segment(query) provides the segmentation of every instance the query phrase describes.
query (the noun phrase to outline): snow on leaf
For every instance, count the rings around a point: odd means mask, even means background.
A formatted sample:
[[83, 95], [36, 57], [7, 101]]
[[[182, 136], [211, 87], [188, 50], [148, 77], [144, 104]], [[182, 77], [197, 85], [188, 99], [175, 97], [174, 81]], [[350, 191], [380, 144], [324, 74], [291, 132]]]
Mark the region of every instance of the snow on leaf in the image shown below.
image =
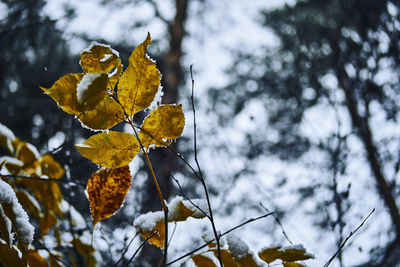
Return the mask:
[[122, 67], [118, 52], [112, 49], [110, 46], [93, 42], [90, 46], [81, 53], [80, 63], [83, 69], [87, 73], [97, 73], [101, 72], [106, 73], [110, 73], [108, 76], [109, 83], [107, 86], [113, 91], [117, 82], [120, 77], [122, 71]]
[[147, 46], [151, 44], [151, 39], [150, 34], [148, 34], [146, 40], [134, 49], [134, 50], [129, 58], [129, 65], [122, 75], [118, 84], [118, 97], [127, 114], [132, 117], [136, 113], [148, 107], [152, 102], [159, 88], [161, 75], [157, 69], [156, 64], [146, 56]]
[[178, 196], [173, 199], [170, 202], [167, 206], [169, 211], [168, 216], [168, 221], [184, 221], [189, 217], [195, 213], [195, 209], [192, 210], [186, 207], [183, 202], [183, 198]]
[[58, 80], [48, 89], [40, 87], [46, 94], [53, 98], [62, 109], [67, 113], [75, 115], [87, 128], [94, 130], [105, 130], [110, 128], [121, 122], [124, 115], [122, 108], [111, 96], [107, 95], [91, 110], [85, 110], [85, 105], [79, 103], [77, 96], [77, 87], [85, 74], [83, 73], [79, 73], [77, 74], [67, 74]]
[[301, 245], [296, 245], [294, 246], [290, 246], [279, 249], [282, 253], [282, 254], [279, 258], [283, 260], [284, 261], [294, 261], [305, 260], [310, 259], [315, 257], [311, 254], [306, 252], [306, 249]]
[[107, 87], [108, 81], [108, 75], [105, 73], [86, 73], [80, 82], [77, 86], [77, 97], [78, 103], [84, 106], [84, 110], [93, 110], [100, 102], [104, 100], [105, 96], [108, 95]]
[[40, 160], [41, 169], [42, 175], [46, 175], [50, 178], [54, 179], [58, 179], [62, 177], [63, 176], [65, 172], [64, 170], [58, 162], [54, 160], [54, 159], [51, 155], [47, 155], [42, 156]]
[[249, 252], [249, 248], [247, 244], [238, 237], [237, 235], [233, 234], [229, 234], [227, 237], [227, 241], [231, 254], [236, 258], [234, 259], [240, 260], [246, 256]]
[[110, 131], [109, 133], [105, 132], [92, 136], [81, 144], [77, 144], [76, 147], [82, 155], [95, 163], [105, 167], [111, 168], [115, 168], [127, 165], [130, 163], [139, 151], [139, 145], [135, 137], [128, 133], [124, 133], [120, 132]]
[[[28, 216], [24, 209], [22, 207], [17, 198], [15, 193], [10, 185], [4, 181], [0, 180], [0, 206], [4, 214], [9, 220], [11, 222], [12, 228], [15, 232], [17, 237], [19, 247], [22, 246], [27, 248], [31, 243], [33, 239], [34, 227], [30, 224]], [[10, 232], [9, 232], [9, 237], [14, 235]]]
[[0, 146], [1, 146], [8, 149], [8, 151], [12, 154], [14, 151], [12, 144], [13, 142], [16, 138], [12, 131], [4, 125], [0, 123]]
[[37, 251], [30, 249], [28, 252], [28, 262], [29, 266], [36, 267], [48, 267], [47, 260], [40, 255]]
[[131, 178], [129, 166], [125, 166], [118, 168], [103, 168], [92, 174], [88, 182], [87, 189], [91, 210], [93, 221], [93, 227], [98, 222], [112, 216], [121, 206], [131, 186]]
[[217, 266], [211, 258], [210, 260], [210, 258], [200, 254], [197, 254], [193, 256], [192, 259], [195, 264], [196, 267], [215, 267]]
[[277, 259], [278, 259], [281, 254], [281, 251], [278, 250], [282, 247], [278, 246], [274, 246], [276, 247], [267, 247], [262, 249], [258, 254], [259, 257], [265, 262], [269, 264]]
[[178, 138], [182, 134], [184, 127], [185, 123], [185, 119], [184, 114], [182, 110], [182, 105], [161, 105], [151, 112], [149, 116], [146, 117], [141, 127], [141, 131], [139, 133], [139, 137], [143, 145], [147, 150], [150, 146], [155, 145], [156, 147], [163, 146], [170, 144], [170, 142], [164, 140], [172, 140]]

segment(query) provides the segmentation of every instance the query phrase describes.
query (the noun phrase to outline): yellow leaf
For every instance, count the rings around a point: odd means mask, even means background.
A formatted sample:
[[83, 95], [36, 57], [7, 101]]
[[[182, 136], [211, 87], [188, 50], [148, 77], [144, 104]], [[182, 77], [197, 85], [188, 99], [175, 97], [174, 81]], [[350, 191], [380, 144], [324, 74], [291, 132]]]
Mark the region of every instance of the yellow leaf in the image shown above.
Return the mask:
[[0, 146], [7, 148], [10, 154], [13, 154], [14, 150], [12, 144], [16, 138], [12, 131], [4, 125], [0, 123]]
[[313, 255], [306, 252], [306, 250], [300, 245], [296, 246], [295, 246], [283, 248], [281, 249], [282, 253], [279, 258], [283, 260], [284, 261], [289, 261], [287, 262], [293, 261], [306, 260], [314, 257], [313, 256]]
[[93, 254], [94, 250], [90, 245], [86, 244], [84, 244], [81, 240], [76, 238], [72, 241], [71, 242], [76, 250], [84, 257], [86, 264], [85, 266], [90, 267], [95, 267], [96, 265], [96, 260]]
[[213, 260], [207, 257], [200, 254], [197, 254], [193, 256], [192, 259], [195, 264], [196, 267], [216, 267], [216, 265]]
[[0, 159], [1, 162], [4, 162], [3, 165], [10, 173], [15, 173], [22, 169], [23, 165], [23, 162], [18, 159], [12, 157], [6, 156], [2, 157]]
[[18, 184], [23, 186], [30, 190], [33, 194], [36, 200], [42, 203], [45, 212], [52, 211], [60, 217], [64, 216], [60, 209], [60, 205], [62, 201], [62, 197], [60, 189], [57, 183], [51, 180], [46, 181], [46, 180], [21, 179], [20, 179], [18, 179]]
[[280, 257], [282, 253], [279, 249], [282, 247], [278, 246], [276, 247], [266, 248], [262, 250], [258, 253], [258, 256], [264, 261], [269, 264], [270, 263], [274, 261]]
[[92, 136], [81, 144], [77, 144], [76, 147], [82, 155], [95, 163], [105, 167], [114, 168], [120, 167], [129, 164], [140, 150], [138, 143], [135, 137], [128, 133], [124, 133], [112, 131], [108, 132], [105, 132]]
[[283, 266], [286, 267], [304, 267], [304, 265], [299, 263], [293, 262], [283, 262]]
[[157, 222], [154, 228], [150, 231], [140, 231], [139, 234], [145, 239], [150, 237], [151, 238], [146, 241], [162, 249], [164, 248], [165, 230], [165, 226], [164, 219], [161, 219], [161, 220]]
[[[8, 219], [6, 215], [4, 219], [1, 213], [0, 214], [0, 239], [3, 240], [10, 246], [12, 245], [12, 235], [10, 235], [10, 232], [8, 228], [9, 227], [8, 223], [10, 222], [9, 217]], [[0, 204], [0, 209], [2, 212], [2, 208]]]
[[123, 111], [120, 105], [108, 94], [93, 110], [83, 112], [76, 115], [81, 122], [86, 126], [91, 129], [100, 130], [105, 130], [111, 128], [122, 121], [124, 117]]
[[50, 155], [43, 155], [40, 161], [42, 174], [45, 175], [46, 175], [50, 178], [57, 179], [61, 178], [64, 174], [64, 170], [63, 169], [58, 162], [54, 160], [54, 158]]
[[[238, 263], [236, 261], [233, 256], [232, 256], [228, 250], [222, 249], [220, 251], [221, 253], [222, 261], [224, 265], [224, 266], [239, 267]], [[218, 259], [218, 251], [216, 250], [214, 250], [214, 254]]]
[[132, 117], [136, 113], [148, 107], [152, 102], [158, 90], [161, 75], [158, 70], [155, 63], [147, 57], [146, 53], [147, 47], [152, 41], [149, 33], [145, 41], [134, 49], [129, 59], [129, 65], [120, 78], [118, 85], [118, 97], [127, 114]]
[[16, 154], [17, 158], [23, 162], [25, 166], [26, 165], [32, 165], [38, 158], [40, 156], [39, 153], [36, 148], [32, 145], [26, 142], [20, 142], [17, 148]]
[[237, 258], [237, 262], [240, 267], [260, 267], [256, 262], [253, 257], [253, 255], [249, 253], [243, 258], [239, 260]]
[[50, 254], [50, 267], [63, 267], [63, 265], [59, 263], [58, 259], [62, 257], [58, 255], [56, 255]]
[[52, 227], [56, 225], [58, 220], [56, 216], [52, 211], [47, 211], [44, 216], [40, 221], [40, 235], [42, 239]]
[[121, 75], [122, 69], [121, 61], [117, 52], [110, 47], [106, 45], [96, 43], [92, 43], [90, 47], [81, 53], [80, 63], [83, 69], [87, 73], [96, 73], [101, 72], [108, 73], [108, 78], [110, 85], [110, 89], [114, 90], [115, 85]]
[[37, 251], [30, 249], [28, 252], [28, 260], [29, 266], [34, 267], [48, 267], [47, 260], [42, 257]]
[[78, 102], [77, 97], [77, 86], [83, 78], [84, 74], [82, 73], [78, 73], [74, 74], [70, 73], [65, 75], [59, 79], [48, 89], [44, 88], [45, 87], [40, 87], [46, 94], [53, 98], [62, 109], [67, 113], [77, 115], [81, 111], [81, 106]]
[[1, 243], [0, 241], [0, 264], [4, 265], [4, 267], [26, 267], [26, 260], [23, 259], [25, 258], [20, 258], [19, 256], [19, 252], [15, 246], [11, 246], [11, 247], [7, 244]]
[[108, 80], [108, 75], [105, 73], [88, 73], [84, 75], [81, 81], [77, 86], [77, 99], [79, 104], [83, 106], [83, 110], [87, 111], [92, 110], [109, 94], [107, 90]]
[[171, 202], [168, 206], [169, 212], [168, 217], [168, 221], [171, 222], [185, 221], [185, 220], [196, 212], [196, 208], [192, 210], [185, 206], [183, 202], [182, 203], [182, 198], [176, 198], [175, 197], [176, 201], [171, 201]]
[[78, 74], [66, 74], [54, 83], [51, 88], [47, 89], [43, 87], [40, 87], [44, 92], [54, 99], [63, 110], [67, 113], [75, 115], [83, 124], [92, 129], [104, 130], [112, 127], [122, 121], [124, 114], [121, 107], [111, 96], [107, 95], [91, 110], [85, 110], [85, 105], [79, 103], [77, 96], [77, 87], [84, 75], [82, 72]]
[[37, 219], [39, 219], [41, 218], [40, 211], [40, 207], [36, 206], [38, 205], [32, 201], [31, 198], [26, 191], [18, 190], [17, 192], [16, 190], [16, 195], [19, 201], [24, 208]]
[[141, 131], [139, 133], [139, 137], [141, 142], [145, 148], [150, 148], [148, 147], [152, 145], [159, 146], [164, 146], [170, 144], [169, 140], [176, 139], [182, 134], [185, 123], [185, 118], [182, 109], [182, 105], [161, 105], [152, 111], [150, 115], [146, 117], [141, 127]]
[[88, 182], [87, 188], [93, 221], [93, 227], [98, 222], [113, 215], [121, 206], [131, 186], [131, 178], [129, 166], [124, 166], [122, 167], [113, 169], [109, 168], [103, 168], [92, 174]]

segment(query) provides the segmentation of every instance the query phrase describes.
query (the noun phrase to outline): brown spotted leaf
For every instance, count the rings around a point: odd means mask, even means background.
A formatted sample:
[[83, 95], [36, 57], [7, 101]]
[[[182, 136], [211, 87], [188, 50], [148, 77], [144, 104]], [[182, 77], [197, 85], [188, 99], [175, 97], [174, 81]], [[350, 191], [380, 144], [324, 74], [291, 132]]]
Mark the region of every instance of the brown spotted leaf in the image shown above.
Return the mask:
[[121, 206], [131, 186], [131, 178], [129, 166], [124, 166], [119, 168], [103, 168], [92, 174], [88, 182], [87, 189], [91, 210], [93, 222], [93, 227], [100, 221], [112, 216]]

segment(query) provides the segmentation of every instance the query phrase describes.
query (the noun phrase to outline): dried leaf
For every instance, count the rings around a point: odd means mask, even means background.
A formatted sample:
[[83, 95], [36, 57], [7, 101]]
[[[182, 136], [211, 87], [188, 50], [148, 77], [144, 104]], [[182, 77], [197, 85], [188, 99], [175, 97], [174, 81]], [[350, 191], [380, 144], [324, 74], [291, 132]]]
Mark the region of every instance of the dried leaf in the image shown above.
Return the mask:
[[14, 246], [11, 246], [11, 247], [7, 244], [1, 243], [0, 241], [0, 264], [4, 265], [4, 267], [25, 267], [27, 266], [26, 259], [22, 258], [19, 257], [19, 253], [18, 249]]
[[192, 259], [195, 264], [196, 267], [217, 267], [217, 266], [212, 259], [209, 258], [200, 254], [197, 254], [193, 256]]
[[185, 123], [185, 118], [182, 109], [182, 105], [161, 105], [152, 111], [150, 115], [146, 117], [141, 127], [141, 131], [139, 133], [139, 137], [141, 142], [145, 148], [149, 148], [151, 145], [160, 146], [165, 146], [171, 143], [168, 140], [176, 139], [182, 134]]
[[71, 242], [76, 250], [84, 257], [86, 264], [85, 266], [90, 267], [95, 267], [96, 265], [96, 259], [93, 254], [94, 250], [90, 245], [86, 244], [85, 244], [79, 239], [77, 238], [72, 241]]
[[40, 221], [40, 237], [43, 238], [48, 232], [52, 227], [56, 225], [58, 220], [56, 216], [52, 211], [47, 211], [44, 216]]
[[92, 174], [88, 182], [87, 188], [93, 221], [93, 227], [98, 222], [113, 215], [121, 206], [131, 186], [131, 178], [129, 166], [124, 166], [122, 167], [113, 169], [109, 168], [103, 168]]
[[47, 260], [42, 257], [37, 251], [30, 249], [28, 252], [28, 260], [29, 266], [36, 267], [48, 267]]
[[139, 146], [137, 141], [135, 137], [128, 133], [124, 133], [112, 131], [102, 133], [92, 136], [81, 144], [76, 145], [76, 147], [82, 155], [97, 164], [104, 166], [104, 167], [115, 168], [127, 165], [130, 163], [139, 151]]
[[282, 247], [278, 246], [276, 247], [266, 248], [262, 250], [258, 253], [258, 256], [264, 261], [269, 264], [270, 263], [274, 261], [280, 257], [282, 253], [282, 252], [278, 250]]
[[155, 63], [147, 57], [146, 53], [147, 47], [152, 41], [149, 33], [145, 41], [134, 49], [129, 59], [129, 65], [120, 78], [118, 85], [118, 97], [127, 114], [132, 117], [136, 113], [148, 107], [152, 102], [158, 90], [161, 75], [158, 70]]
[[43, 155], [40, 161], [41, 169], [43, 175], [46, 175], [50, 178], [57, 179], [61, 178], [64, 174], [64, 170], [58, 162], [54, 160], [54, 158], [50, 155]]
[[80, 63], [83, 69], [87, 73], [97, 73], [101, 72], [108, 73], [108, 78], [110, 85], [110, 89], [114, 90], [115, 85], [120, 77], [122, 70], [121, 60], [120, 59], [118, 53], [109, 46], [101, 44], [96, 43], [92, 43], [90, 47], [81, 53]]
[[305, 265], [295, 262], [283, 262], [283, 267], [304, 267]]

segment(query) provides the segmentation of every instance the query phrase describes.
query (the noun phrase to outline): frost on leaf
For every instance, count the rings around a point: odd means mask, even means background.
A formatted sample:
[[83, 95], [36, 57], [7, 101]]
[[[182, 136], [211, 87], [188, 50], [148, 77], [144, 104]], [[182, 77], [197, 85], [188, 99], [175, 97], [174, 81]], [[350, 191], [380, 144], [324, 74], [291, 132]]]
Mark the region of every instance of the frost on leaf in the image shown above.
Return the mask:
[[84, 50], [81, 55], [80, 63], [83, 69], [87, 73], [98, 73], [102, 72], [104, 73], [108, 73], [108, 77], [109, 83], [108, 87], [113, 91], [117, 82], [120, 77], [122, 71], [122, 67], [118, 52], [112, 49], [110, 46], [93, 42], [90, 47]]
[[[139, 231], [140, 235], [145, 238], [152, 236], [148, 241], [148, 242], [161, 248], [163, 248], [164, 244], [164, 229], [165, 225], [164, 220], [164, 214], [161, 210], [156, 212], [150, 212], [141, 215], [135, 220], [134, 225]], [[194, 216], [197, 212], [197, 208], [192, 205], [188, 205], [189, 201], [184, 201], [182, 197], [177, 196], [168, 203], [167, 204], [169, 212], [168, 217], [168, 222], [174, 222], [185, 221], [188, 217], [197, 218], [203, 218], [206, 216], [198, 216], [200, 215]], [[198, 202], [202, 203], [198, 200], [193, 200], [194, 203]]]
[[119, 80], [118, 87], [118, 97], [127, 114], [131, 117], [136, 113], [150, 106], [159, 88], [161, 75], [157, 69], [155, 62], [149, 59], [146, 54], [147, 46], [151, 44], [151, 38], [149, 33], [145, 41], [134, 49], [129, 59], [129, 64]]
[[[1, 233], [1, 239], [10, 245], [13, 239], [13, 232], [15, 232], [18, 243], [18, 248], [24, 253], [33, 240], [34, 228], [30, 223], [28, 215], [22, 207], [17, 198], [11, 186], [7, 183], [1, 180], [0, 181], [0, 223], [2, 232]], [[2, 239], [5, 237], [6, 240]], [[6, 230], [6, 232], [2, 231]]]
[[149, 116], [146, 117], [141, 127], [141, 131], [139, 133], [139, 137], [143, 146], [147, 149], [151, 146], [155, 145], [156, 147], [169, 145], [171, 140], [176, 139], [181, 136], [184, 128], [185, 123], [185, 119], [184, 114], [182, 110], [182, 105], [161, 105], [151, 112]]
[[12, 153], [14, 152], [14, 149], [12, 144], [16, 138], [12, 131], [4, 125], [0, 123], [0, 146], [5, 148], [8, 149], [9, 152]]
[[112, 131], [108, 132], [105, 132], [92, 136], [81, 144], [77, 144], [76, 147], [81, 154], [93, 162], [102, 166], [110, 168], [115, 168], [127, 165], [130, 163], [139, 151], [139, 145], [135, 137], [128, 133], [124, 133]]
[[[268, 263], [268, 264], [278, 259], [282, 260], [284, 263], [287, 262], [293, 262], [297, 261], [311, 259], [315, 257], [311, 254], [306, 252], [305, 248], [301, 245], [297, 245], [293, 246], [283, 247], [277, 246], [273, 247], [265, 248], [260, 251], [258, 255], [263, 261]], [[289, 266], [291, 265], [286, 265]]]
[[111, 168], [103, 168], [92, 174], [88, 182], [87, 189], [91, 210], [93, 221], [93, 227], [98, 222], [112, 216], [121, 206], [131, 186], [131, 178], [129, 166], [125, 166], [113, 169]]
[[107, 89], [108, 81], [108, 77], [106, 73], [86, 73], [80, 82], [77, 86], [77, 99], [79, 104], [84, 106], [83, 110], [93, 110], [105, 97], [108, 93]]

